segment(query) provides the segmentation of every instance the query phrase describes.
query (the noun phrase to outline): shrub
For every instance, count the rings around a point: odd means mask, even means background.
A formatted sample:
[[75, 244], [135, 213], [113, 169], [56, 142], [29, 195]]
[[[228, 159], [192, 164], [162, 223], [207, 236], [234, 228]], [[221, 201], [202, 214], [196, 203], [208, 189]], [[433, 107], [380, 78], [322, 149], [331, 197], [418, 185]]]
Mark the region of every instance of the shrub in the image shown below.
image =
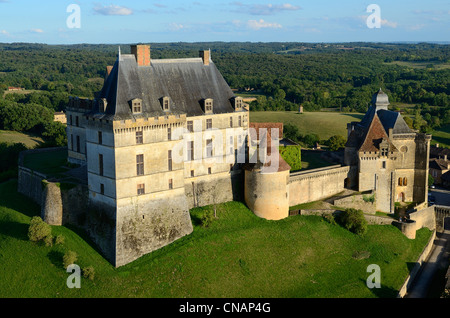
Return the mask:
[[53, 238], [50, 234], [49, 236], [46, 236], [43, 240], [46, 246], [50, 246], [50, 248], [53, 244]]
[[87, 266], [89, 267], [84, 268], [82, 272], [83, 272], [83, 277], [84, 277], [92, 281], [93, 280], [94, 280], [95, 275], [95, 271], [93, 267], [91, 266]]
[[68, 266], [75, 263], [77, 260], [77, 256], [76, 252], [72, 251], [67, 251], [63, 257], [63, 265], [66, 270]]
[[333, 225], [336, 225], [337, 224], [335, 219], [333, 215], [329, 214], [330, 215], [325, 215], [324, 218], [327, 222]]
[[345, 228], [354, 233], [359, 235], [363, 235], [366, 232], [367, 228], [367, 222], [362, 211], [351, 208], [346, 210], [340, 215], [340, 221]]
[[207, 210], [201, 215], [200, 219], [201, 225], [205, 227], [209, 227], [212, 223], [214, 219], [213, 211], [209, 210]]
[[48, 237], [51, 237], [51, 226], [46, 223], [38, 216], [36, 216], [31, 219], [30, 224], [28, 231], [28, 236], [30, 240], [36, 242], [44, 239]]
[[363, 195], [363, 200], [368, 203], [374, 203], [375, 201], [375, 195], [367, 196], [369, 195]]
[[64, 236], [60, 235], [57, 235], [55, 239], [55, 244], [57, 245], [61, 245], [63, 244], [65, 239], [64, 240]]

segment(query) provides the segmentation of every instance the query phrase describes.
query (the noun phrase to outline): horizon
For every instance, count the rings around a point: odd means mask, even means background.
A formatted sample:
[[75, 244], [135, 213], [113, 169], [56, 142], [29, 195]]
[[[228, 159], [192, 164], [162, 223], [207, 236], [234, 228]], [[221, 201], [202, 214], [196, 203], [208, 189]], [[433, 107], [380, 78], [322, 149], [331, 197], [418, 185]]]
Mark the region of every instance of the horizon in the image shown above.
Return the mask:
[[27, 0], [0, 0], [0, 43], [35, 43], [53, 45], [143, 43], [200, 43], [204, 42], [299, 43], [352, 43], [356, 42], [375, 43], [450, 43], [450, 6], [446, 0], [430, 0], [426, 2], [401, 0], [397, 1], [380, 0], [375, 2], [364, 2], [356, 0], [349, 0], [344, 3], [322, 0], [311, 3], [305, 3], [298, 1], [268, 1], [256, 0], [241, 2], [231, 0], [189, 1], [174, 0], [165, 2], [136, 0], [131, 2], [78, 0], [65, 2], [49, 0], [44, 3]]

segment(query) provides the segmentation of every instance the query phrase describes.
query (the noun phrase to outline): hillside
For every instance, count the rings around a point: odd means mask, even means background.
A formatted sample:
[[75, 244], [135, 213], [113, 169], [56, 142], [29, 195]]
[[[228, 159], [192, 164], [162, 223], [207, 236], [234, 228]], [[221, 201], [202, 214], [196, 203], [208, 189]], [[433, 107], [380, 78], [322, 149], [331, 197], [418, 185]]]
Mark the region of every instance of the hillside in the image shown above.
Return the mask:
[[[272, 297], [276, 298], [317, 297], [356, 297], [360, 298], [385, 297], [395, 297], [397, 289], [401, 286], [409, 271], [410, 265], [414, 263], [430, 236], [430, 230], [420, 229], [415, 240], [409, 240], [394, 226], [369, 226], [367, 234], [360, 237], [337, 225], [332, 225], [320, 217], [309, 216], [294, 216], [281, 221], [268, 221], [257, 217], [240, 202], [232, 202], [218, 205], [217, 218], [208, 229], [201, 226], [198, 221], [209, 207], [195, 209], [191, 211], [194, 227], [192, 234], [118, 269], [113, 268], [89, 243], [82, 231], [72, 227], [52, 227], [52, 235], [64, 235], [64, 244], [47, 246], [30, 242], [27, 237], [27, 228], [32, 216], [39, 214], [40, 208], [16, 191], [17, 181], [10, 181], [0, 184], [0, 274], [0, 294], [4, 297], [111, 297], [198, 297], [202, 298], [221, 297]], [[78, 254], [78, 263], [82, 268], [93, 266], [95, 270], [94, 281], [82, 278], [81, 289], [70, 289], [65, 285], [68, 275], [62, 266], [63, 254], [70, 250]], [[368, 289], [365, 283], [368, 275], [366, 269], [369, 264], [378, 264], [383, 274], [382, 289]], [[357, 255], [362, 253], [371, 256], [362, 260]]]

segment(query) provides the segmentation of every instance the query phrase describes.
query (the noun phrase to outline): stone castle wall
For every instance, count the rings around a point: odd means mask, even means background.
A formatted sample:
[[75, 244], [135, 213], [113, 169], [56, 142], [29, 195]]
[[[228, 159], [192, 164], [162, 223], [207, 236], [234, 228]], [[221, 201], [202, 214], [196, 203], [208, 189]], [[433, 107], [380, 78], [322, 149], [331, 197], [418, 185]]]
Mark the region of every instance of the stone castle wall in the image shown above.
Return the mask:
[[293, 206], [301, 204], [315, 201], [330, 197], [345, 190], [346, 183], [345, 180], [349, 179], [350, 167], [347, 166], [343, 167], [339, 165], [310, 170], [291, 174], [289, 178], [289, 206]]

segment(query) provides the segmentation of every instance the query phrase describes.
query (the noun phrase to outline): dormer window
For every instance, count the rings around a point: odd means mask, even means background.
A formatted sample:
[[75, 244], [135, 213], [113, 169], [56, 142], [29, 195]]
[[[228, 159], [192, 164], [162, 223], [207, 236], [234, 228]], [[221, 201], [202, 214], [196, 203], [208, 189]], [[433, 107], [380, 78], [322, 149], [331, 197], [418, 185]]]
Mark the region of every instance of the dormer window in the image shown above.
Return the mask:
[[132, 112], [133, 114], [137, 114], [142, 113], [142, 100], [140, 99], [134, 99], [132, 100], [131, 101], [131, 106]]
[[204, 100], [204, 112], [207, 113], [212, 113], [213, 111], [213, 99], [212, 99], [209, 98]]
[[243, 101], [242, 97], [234, 97], [233, 100], [233, 104], [235, 111], [238, 111], [242, 109], [243, 105]]
[[166, 96], [161, 99], [162, 107], [164, 111], [169, 111], [170, 109], [170, 98]]
[[107, 105], [107, 101], [106, 98], [101, 98], [99, 101], [99, 110], [102, 112], [106, 112]]

